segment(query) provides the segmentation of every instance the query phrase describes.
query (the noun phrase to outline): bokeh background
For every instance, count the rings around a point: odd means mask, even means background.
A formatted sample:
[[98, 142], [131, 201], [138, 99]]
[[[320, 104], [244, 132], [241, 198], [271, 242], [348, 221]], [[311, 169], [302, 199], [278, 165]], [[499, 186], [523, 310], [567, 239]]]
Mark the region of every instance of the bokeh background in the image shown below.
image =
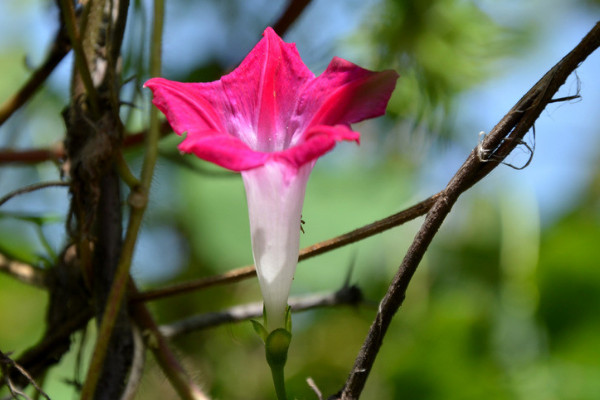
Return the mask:
[[[364, 399], [600, 399], [600, 89], [600, 54], [594, 53], [560, 91], [563, 97], [580, 93], [581, 99], [552, 105], [542, 114], [527, 142], [536, 149], [531, 164], [521, 171], [503, 165], [461, 198], [440, 231], [411, 284], [406, 301], [393, 322], [364, 393]], [[306, 64], [319, 75], [335, 55], [371, 69], [396, 69], [401, 75], [386, 117], [357, 125], [362, 134], [360, 147], [344, 143], [318, 162], [307, 188], [301, 248], [395, 213], [442, 189], [480, 139], [541, 76], [580, 41], [598, 20], [600, 4], [597, 0], [424, 0], [314, 0], [283, 39], [295, 43]], [[176, 152], [177, 136], [163, 138], [151, 200], [135, 256], [133, 274], [144, 289], [223, 272], [252, 262], [246, 206], [241, 178]], [[342, 286], [347, 276], [362, 289], [366, 300], [362, 306], [314, 310], [294, 316], [294, 337], [287, 367], [288, 391], [299, 399], [317, 399], [304, 380], [311, 376], [324, 394], [336, 393], [345, 380], [383, 294], [419, 224], [420, 220], [299, 264], [293, 287], [293, 295], [332, 291]], [[166, 12], [163, 75], [172, 80], [209, 81], [235, 66], [257, 42], [264, 27], [274, 22], [286, 6], [285, 1], [249, 0], [204, 1], [169, 0]], [[203, 330], [174, 340], [183, 363], [216, 399], [266, 399], [274, 396], [261, 342], [247, 322]], [[69, 200], [65, 188], [53, 188], [19, 197], [0, 207], [0, 253], [39, 266], [49, 266], [66, 241], [64, 222]], [[51, 0], [3, 0], [0, 4], [0, 101], [9, 97], [44, 58], [57, 27], [57, 9]], [[72, 59], [69, 55], [30, 103], [0, 127], [0, 148], [25, 149], [54, 146], [65, 136], [60, 111], [67, 105]], [[18, 355], [38, 340], [43, 332], [47, 294], [0, 274], [0, 350]], [[137, 107], [123, 107], [123, 119], [131, 132], [147, 127], [148, 93], [141, 89], [147, 70], [151, 2], [133, 0], [124, 49], [124, 73], [123, 98]], [[150, 303], [161, 323], [260, 299], [258, 283], [252, 280]], [[86, 362], [94, 336], [92, 323], [85, 337], [77, 335], [73, 349], [45, 379], [45, 388], [53, 400], [77, 398], [72, 380], [86, 375], [75, 367], [79, 347]], [[59, 179], [59, 168], [51, 162], [25, 167], [0, 165], [0, 196], [31, 182]], [[168, 384], [149, 355], [139, 399], [175, 398]], [[141, 149], [132, 149], [125, 155], [135, 170], [139, 170]], [[518, 148], [508, 162], [523, 166], [530, 154]]]

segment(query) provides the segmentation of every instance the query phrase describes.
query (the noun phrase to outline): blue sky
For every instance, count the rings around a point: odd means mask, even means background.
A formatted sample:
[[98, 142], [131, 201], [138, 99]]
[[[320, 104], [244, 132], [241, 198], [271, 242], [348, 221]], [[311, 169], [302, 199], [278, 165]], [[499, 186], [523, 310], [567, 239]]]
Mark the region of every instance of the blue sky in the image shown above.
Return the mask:
[[[478, 141], [480, 131], [489, 131], [527, 90], [592, 28], [596, 21], [594, 14], [575, 7], [567, 0], [537, 0], [528, 2], [480, 0], [479, 4], [498, 20], [506, 23], [523, 15], [534, 18], [539, 29], [535, 45], [531, 51], [503, 62], [505, 73], [461, 96], [456, 123], [461, 135], [447, 147], [427, 160], [428, 166], [422, 173], [418, 198], [426, 196], [442, 189]], [[506, 192], [528, 193], [537, 201], [542, 223], [547, 223], [563, 212], [586, 186], [592, 173], [598, 168], [600, 83], [600, 53], [594, 53], [577, 71], [581, 84], [582, 101], [551, 105], [536, 123], [536, 151], [531, 165], [521, 172], [502, 166], [477, 186], [476, 191], [494, 196]], [[239, 55], [248, 52], [258, 39], [257, 33], [249, 30], [254, 20], [268, 21], [279, 15], [284, 3], [258, 0], [254, 2], [239, 1], [241, 21], [248, 21], [248, 27], [241, 23], [236, 33], [217, 35], [219, 11], [203, 2], [189, 2], [184, 14], [180, 8], [167, 8], [164, 50], [164, 69], [171, 72], [214, 54], [233, 64]], [[315, 72], [319, 73], [334, 55], [350, 58], [352, 52], [344, 42], [344, 37], [360, 24], [362, 16], [378, 1], [316, 0], [285, 38], [296, 43], [302, 57]], [[0, 57], [14, 56], [13, 49], [25, 49], [28, 62], [36, 66], [42, 59], [54, 34], [56, 14], [50, 2], [34, 0], [27, 1], [9, 0], [0, 4]], [[27, 196], [24, 201], [13, 201], [5, 206], [6, 210], [66, 212], [67, 202], [63, 189], [46, 191], [42, 196]], [[71, 62], [68, 57], [51, 77], [50, 84], [63, 95], [66, 103]], [[0, 195], [22, 185], [25, 173], [18, 171], [3, 171], [0, 180]], [[147, 231], [142, 236], [142, 246], [151, 256], [152, 240], [163, 241], [173, 239], [169, 232]], [[48, 135], [36, 140], [25, 134], [14, 142], [23, 147], [31, 147], [32, 143], [50, 144], [60, 137]], [[0, 128], [0, 145], [6, 146], [9, 129], [14, 129], [17, 122], [9, 123]], [[64, 240], [62, 224], [56, 224], [53, 240], [58, 248]], [[574, 94], [577, 86], [573, 76], [562, 89], [562, 95]], [[198, 23], [175, 23], [187, 15], [198, 15]], [[51, 126], [59, 136], [61, 132], [60, 118], [55, 116]], [[510, 160], [516, 164], [522, 163], [527, 156], [518, 154]], [[41, 172], [41, 176], [47, 179], [57, 179], [56, 172]], [[46, 123], [43, 115], [33, 126], [39, 128]], [[232, 43], [236, 44], [224, 52], [222, 48]], [[191, 42], [196, 52], [189, 52]], [[177, 1], [169, 1], [168, 5], [177, 5]], [[530, 10], [543, 10], [532, 14]]]

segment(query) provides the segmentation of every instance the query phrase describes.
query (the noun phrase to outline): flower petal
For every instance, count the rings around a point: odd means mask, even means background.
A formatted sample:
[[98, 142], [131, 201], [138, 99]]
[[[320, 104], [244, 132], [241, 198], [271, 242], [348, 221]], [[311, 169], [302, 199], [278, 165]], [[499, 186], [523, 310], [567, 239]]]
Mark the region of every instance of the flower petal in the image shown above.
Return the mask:
[[183, 83], [160, 78], [152, 78], [145, 83], [144, 87], [150, 88], [153, 93], [153, 103], [166, 117], [175, 132], [180, 135], [187, 131], [205, 132], [214, 131], [227, 133], [223, 118], [224, 99], [220, 82], [202, 83]]
[[295, 109], [299, 94], [306, 83], [313, 79], [314, 75], [303, 63], [294, 44], [284, 42], [270, 27], [263, 32], [263, 38], [233, 72], [220, 79], [231, 107], [232, 113], [237, 125], [235, 128], [240, 132], [237, 136], [253, 149], [257, 151], [270, 152], [282, 150], [289, 146], [293, 131], [289, 131], [288, 123]]
[[[385, 109], [395, 85], [398, 75], [395, 71], [390, 70], [375, 72], [364, 69], [348, 61], [335, 57], [325, 71], [305, 87], [300, 97], [296, 111], [297, 116], [304, 116], [306, 125], [300, 132], [308, 132], [312, 126], [321, 125], [327, 125], [350, 124], [385, 114]], [[293, 142], [300, 142], [304, 138], [296, 137]]]
[[313, 127], [305, 133], [303, 142], [282, 152], [272, 154], [271, 158], [283, 161], [298, 168], [305, 164], [312, 162], [314, 163], [318, 158], [332, 149], [338, 141], [354, 141], [359, 143], [360, 133], [353, 131], [345, 125], [325, 126], [327, 125], [319, 125]]
[[202, 159], [216, 164], [233, 171], [242, 171], [258, 167], [264, 164], [269, 158], [269, 153], [256, 152], [251, 149], [244, 143], [236, 137], [224, 135], [217, 131], [205, 131], [201, 132], [191, 131], [178, 147], [183, 153], [192, 153]]

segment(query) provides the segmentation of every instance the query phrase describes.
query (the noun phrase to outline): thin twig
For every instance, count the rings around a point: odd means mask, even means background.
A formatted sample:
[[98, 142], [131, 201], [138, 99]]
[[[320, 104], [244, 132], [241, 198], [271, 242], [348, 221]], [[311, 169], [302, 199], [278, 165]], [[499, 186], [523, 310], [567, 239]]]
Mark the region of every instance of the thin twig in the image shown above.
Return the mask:
[[68, 36], [75, 54], [75, 63], [85, 87], [87, 95], [90, 101], [90, 106], [94, 114], [98, 113], [98, 97], [91, 75], [89, 67], [82, 44], [78, 27], [77, 20], [72, 0], [59, 0], [62, 16]]
[[25, 393], [17, 388], [9, 377], [5, 377], [5, 381], [10, 393], [10, 396], [6, 399], [13, 400], [19, 400], [19, 398], [22, 398], [26, 400], [31, 400]]
[[132, 190], [136, 190], [140, 183], [138, 179], [133, 173], [129, 167], [124, 157], [122, 152], [118, 152], [118, 153], [115, 159], [115, 163], [117, 171], [119, 175], [125, 184]]
[[127, 383], [124, 391], [119, 400], [133, 400], [136, 396], [140, 384], [144, 374], [144, 369], [146, 361], [146, 347], [140, 330], [137, 326], [132, 324], [133, 345], [134, 347], [133, 356], [129, 374], [127, 378]]
[[66, 154], [61, 142], [61, 145], [54, 148], [45, 148], [21, 150], [0, 150], [0, 165], [5, 164], [22, 164], [26, 165], [35, 164], [47, 161], [52, 161], [57, 162], [65, 158]]
[[[123, 148], [128, 148], [143, 144], [147, 138], [149, 130], [145, 129], [139, 131], [127, 133], [123, 140]], [[168, 134], [173, 132], [172, 128], [169, 123], [165, 119], [160, 123], [159, 132], [161, 138], [164, 137]]]
[[295, 22], [302, 13], [307, 6], [311, 3], [311, 0], [290, 0], [287, 8], [275, 23], [272, 27], [279, 36], [283, 36], [287, 31], [291, 25]]
[[[392, 215], [333, 238], [312, 245], [300, 250], [299, 262], [310, 258], [339, 248], [385, 231], [395, 227], [426, 214], [431, 207], [439, 197], [440, 192], [404, 210]], [[255, 276], [256, 272], [253, 264], [229, 271], [225, 273], [209, 277], [181, 283], [157, 289], [145, 291], [131, 299], [137, 301], [149, 301], [210, 287], [220, 285], [234, 283]]]
[[[146, 141], [146, 152], [142, 168], [141, 177], [141, 183], [145, 189], [149, 189], [153, 174], [158, 152], [158, 142], [160, 138], [161, 126], [157, 107], [151, 107], [150, 112], [150, 127]], [[164, 0], [154, 0], [154, 8], [153, 15], [154, 15], [150, 57], [150, 77], [157, 77], [161, 75], [162, 57], [162, 40], [164, 16]]]
[[433, 205], [440, 197], [442, 193], [438, 193], [404, 210], [385, 218], [366, 225], [344, 234], [318, 243], [305, 248], [300, 251], [299, 261], [305, 260], [332, 250], [336, 249], [372, 236], [403, 224], [426, 214]]
[[3, 254], [0, 253], [0, 271], [1, 271], [24, 283], [32, 285], [41, 288], [47, 288], [46, 274], [45, 270], [25, 263], [10, 259]]
[[[0, 149], [0, 165], [5, 164], [22, 164], [26, 165], [35, 164], [47, 161], [52, 161], [57, 162], [62, 161], [67, 156], [62, 141], [53, 147], [46, 148], [19, 150], [14, 150]], [[148, 134], [148, 130], [142, 130], [125, 135], [123, 139], [122, 146], [123, 149], [129, 149], [143, 144]], [[166, 120], [160, 124], [160, 137], [163, 138], [173, 131]]]
[[4, 367], [6, 365], [17, 370], [20, 374], [24, 376], [31, 385], [43, 396], [48, 400], [51, 400], [49, 396], [43, 391], [35, 381], [31, 375], [21, 366], [7, 355], [0, 351], [0, 364], [2, 364], [2, 368], [4, 377], [12, 394], [14, 390], [9, 377], [8, 369]]
[[[171, 338], [198, 330], [214, 327], [227, 323], [233, 323], [248, 320], [253, 318], [257, 318], [263, 315], [263, 302], [256, 302], [243, 305], [235, 306], [220, 312], [214, 312], [202, 314], [183, 319], [160, 327], [160, 332], [167, 338]], [[362, 301], [362, 294], [359, 288], [355, 286], [346, 286], [332, 293], [318, 294], [314, 294], [302, 297], [290, 298], [288, 302], [293, 312], [299, 312], [321, 307], [328, 307], [346, 304], [351, 305], [356, 305]]]
[[222, 274], [216, 275], [209, 277], [186, 282], [184, 282], [161, 288], [142, 292], [132, 298], [132, 301], [149, 301], [193, 291], [208, 287], [237, 282], [252, 277], [256, 275], [255, 267], [251, 265], [226, 272]]
[[355, 400], [359, 399], [391, 321], [404, 299], [408, 285], [424, 254], [441, 225], [460, 195], [484, 177], [503, 161], [521, 141], [547, 105], [552, 101], [552, 97], [564, 83], [569, 75], [594, 51], [600, 46], [600, 21], [578, 45], [529, 90], [493, 129], [483, 142], [483, 150], [488, 154], [492, 154], [488, 161], [480, 159], [481, 147], [477, 146], [451, 180], [431, 209], [406, 254], [386, 294], [380, 304], [379, 309], [342, 391], [329, 399]]
[[314, 391], [318, 398], [318, 400], [323, 400], [323, 396], [321, 391], [320, 391], [318, 387], [314, 381], [311, 377], [308, 377], [306, 380], [307, 383], [310, 388]]
[[8, 201], [16, 196], [46, 188], [51, 187], [68, 187], [70, 183], [59, 181], [52, 181], [48, 182], [43, 182], [34, 184], [20, 188], [0, 198], [0, 206], [1, 206]]
[[[177, 359], [169, 347], [166, 339], [159, 328], [145, 304], [141, 303], [137, 303], [132, 305], [130, 309], [134, 318], [139, 326], [144, 329], [149, 349], [152, 351], [157, 362], [181, 398], [187, 400], [208, 400], [208, 398], [196, 384]], [[138, 291], [131, 279], [130, 284], [130, 291], [134, 294]]]
[[61, 28], [57, 34], [51, 50], [43, 64], [36, 69], [23, 86], [0, 106], [0, 126], [17, 110], [21, 107], [35, 94], [55, 68], [70, 50], [70, 46], [67, 40], [65, 31]]

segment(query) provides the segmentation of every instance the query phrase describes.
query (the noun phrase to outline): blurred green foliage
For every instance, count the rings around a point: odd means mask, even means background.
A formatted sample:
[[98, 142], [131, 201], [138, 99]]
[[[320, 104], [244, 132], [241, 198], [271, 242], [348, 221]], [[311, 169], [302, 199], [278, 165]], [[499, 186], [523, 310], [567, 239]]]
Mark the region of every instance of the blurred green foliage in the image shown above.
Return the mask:
[[[600, 259], [600, 179], [596, 178], [563, 215], [551, 221], [542, 221], [535, 199], [526, 191], [504, 187], [491, 194], [476, 190], [458, 203], [411, 283], [406, 301], [391, 326], [364, 393], [363, 399], [507, 399], [597, 399], [600, 392], [600, 271], [597, 264]], [[305, 230], [302, 247], [348, 231], [398, 211], [432, 194], [423, 192], [421, 169], [389, 150], [399, 131], [385, 128], [394, 124], [425, 125], [430, 133], [457, 135], [449, 123], [460, 95], [497, 75], [501, 60], [532, 47], [526, 17], [518, 25], [506, 27], [484, 12], [477, 2], [456, 0], [379, 0], [350, 35], [350, 42], [365, 50], [371, 64], [400, 70], [402, 76], [389, 108], [394, 119], [361, 125], [363, 136], [360, 150], [346, 144], [318, 162], [308, 187], [304, 210]], [[242, 183], [238, 176], [219, 176], [211, 165], [192, 160], [201, 170], [187, 168], [165, 156], [160, 161], [144, 232], [166, 225], [181, 246], [169, 248], [155, 240], [138, 252], [134, 272], [143, 287], [155, 287], [219, 273], [252, 262], [246, 207]], [[316, 310], [294, 315], [294, 334], [287, 367], [288, 391], [300, 400], [317, 398], [304, 380], [311, 376], [324, 394], [336, 393], [344, 382], [374, 316], [376, 308], [420, 223], [416, 221], [359, 243], [299, 264], [293, 288], [294, 295], [339, 289], [354, 264], [350, 281], [359, 285], [367, 300], [363, 306]], [[272, 399], [272, 385], [261, 342], [247, 322], [209, 329], [177, 338], [173, 343], [184, 364], [215, 399]], [[0, 350], [20, 354], [42, 336], [47, 294], [2, 275], [0, 279]], [[260, 299], [258, 284], [252, 279], [232, 284], [149, 303], [161, 323]], [[49, 224], [43, 212], [31, 221], [20, 221], [4, 211], [0, 216], [0, 252], [40, 266], [47, 255], [34, 226]], [[65, 380], [73, 379], [80, 336], [76, 336], [72, 352], [47, 376], [47, 390], [53, 399], [72, 399], [74, 390]], [[136, 87], [124, 86], [124, 96], [142, 104], [144, 46], [132, 39], [125, 49], [125, 77], [136, 76]], [[0, 94], [6, 98], [27, 75], [21, 68], [21, 51], [2, 49]], [[249, 19], [222, 11], [251, 3], [230, 1], [216, 6], [225, 33], [235, 31], [242, 20], [246, 31], [253, 27], [257, 38], [266, 23], [257, 7]], [[175, 399], [173, 392], [150, 356], [138, 399]], [[28, 180], [59, 175], [54, 165], [43, 165], [0, 177], [0, 195]], [[211, 58], [183, 66], [176, 73], [194, 80], [212, 79], [226, 66]], [[60, 109], [60, 89], [51, 85], [37, 99], [35, 112], [27, 108], [26, 116], [43, 116]], [[49, 132], [37, 130], [16, 142], [26, 147], [61, 135], [56, 116]], [[182, 265], [161, 264], [161, 260], [146, 260], [143, 252], [154, 246], [164, 253], [179, 252]], [[144, 127], [144, 110], [126, 109], [128, 126], [131, 131]], [[139, 0], [130, 20], [144, 27], [147, 3]], [[171, 154], [179, 139], [170, 136], [161, 143], [161, 150]], [[184, 21], [167, 20], [167, 24], [188, 24], [191, 31], [201, 18], [195, 15]], [[87, 358], [94, 333], [91, 325], [82, 352]], [[126, 154], [134, 169], [139, 165], [139, 149]], [[0, 129], [1, 146], [15, 145], [3, 137], [15, 124]], [[18, 120], [23, 126], [45, 123], [32, 117]], [[158, 278], [149, 278], [150, 261], [161, 270]], [[191, 1], [172, 1], [173, 8], [190, 6]], [[321, 2], [320, 11], [327, 14], [327, 2]], [[56, 253], [64, 243], [51, 242]], [[317, 29], [301, 19], [305, 30]]]
[[448, 119], [455, 110], [457, 96], [498, 71], [498, 62], [508, 55], [513, 54], [526, 44], [528, 36], [526, 26], [512, 27], [502, 26], [481, 10], [475, 2], [458, 0], [427, 0], [423, 1], [401, 0], [385, 0], [380, 7], [376, 8], [365, 24], [365, 29], [369, 33], [364, 44], [380, 66], [391, 67], [402, 72], [402, 82], [394, 93], [388, 109], [392, 115], [415, 119], [415, 124], [425, 123], [431, 130], [449, 134]]

